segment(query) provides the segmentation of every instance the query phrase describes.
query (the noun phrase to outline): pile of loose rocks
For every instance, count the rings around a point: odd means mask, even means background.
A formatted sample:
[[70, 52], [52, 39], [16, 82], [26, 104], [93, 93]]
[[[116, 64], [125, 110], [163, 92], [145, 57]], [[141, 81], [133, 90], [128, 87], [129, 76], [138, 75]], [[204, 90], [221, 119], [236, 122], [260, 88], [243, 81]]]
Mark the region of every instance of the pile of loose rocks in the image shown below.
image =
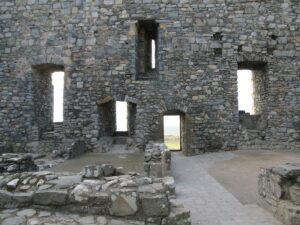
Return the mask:
[[259, 174], [258, 189], [259, 194], [266, 204], [267, 208], [271, 210], [276, 216], [284, 222], [284, 224], [291, 225], [300, 225], [300, 164], [286, 164], [278, 166], [267, 169], [262, 169], [260, 176]]
[[78, 156], [83, 154], [88, 151], [90, 147], [87, 145], [85, 141], [80, 140], [64, 139], [64, 143], [63, 144], [59, 150], [58, 149], [53, 151], [52, 154], [53, 154], [53, 158], [60, 158], [69, 159], [74, 158]]
[[19, 153], [3, 153], [0, 157], [0, 173], [4, 173], [8, 172], [9, 173], [30, 172], [45, 170], [46, 170], [60, 163], [64, 162], [64, 159], [61, 158], [53, 159], [52, 156], [43, 154], [20, 153]]
[[0, 157], [0, 173], [7, 172], [21, 172], [36, 171], [38, 170], [38, 166], [34, 163], [34, 158], [32, 154], [23, 154], [17, 153], [19, 154], [7, 153], [3, 153]]
[[171, 168], [171, 153], [167, 148], [164, 143], [159, 143], [149, 142], [146, 146], [144, 157], [144, 169], [147, 176], [161, 177], [170, 176]]
[[[0, 208], [4, 209], [27, 208], [31, 207], [51, 211], [55, 210], [60, 212], [69, 213], [87, 214], [114, 218], [119, 216], [119, 219], [141, 221], [133, 224], [170, 225], [190, 225], [189, 212], [185, 210], [182, 205], [176, 203], [174, 185], [174, 180], [172, 177], [158, 178], [153, 178], [141, 176], [136, 173], [123, 174], [122, 168], [116, 168], [111, 165], [105, 164], [97, 166], [89, 166], [84, 168], [84, 172], [78, 174], [64, 173], [54, 173], [46, 171], [17, 173], [13, 174], [6, 173], [0, 176]], [[131, 224], [123, 222], [119, 224]]]

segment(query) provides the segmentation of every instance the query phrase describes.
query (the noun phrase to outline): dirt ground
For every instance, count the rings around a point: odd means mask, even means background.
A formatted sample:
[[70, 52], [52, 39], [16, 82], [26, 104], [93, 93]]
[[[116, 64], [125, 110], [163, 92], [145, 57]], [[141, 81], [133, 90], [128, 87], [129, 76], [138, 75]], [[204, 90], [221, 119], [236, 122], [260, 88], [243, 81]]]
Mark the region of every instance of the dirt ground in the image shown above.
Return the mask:
[[260, 204], [257, 188], [258, 175], [261, 168], [266, 168], [285, 163], [300, 163], [300, 152], [282, 151], [237, 151], [233, 153], [237, 156], [229, 160], [226, 160], [217, 162], [214, 166], [209, 169], [209, 173], [223, 186], [230, 192], [243, 204]]
[[143, 173], [143, 159], [144, 155], [143, 153], [123, 154], [101, 153], [87, 153], [77, 157], [73, 159], [68, 160], [48, 170], [55, 172], [72, 172], [76, 173], [81, 172], [84, 166], [88, 165], [107, 164], [111, 164], [117, 167], [123, 167], [126, 172], [132, 172], [132, 171], [136, 172]]

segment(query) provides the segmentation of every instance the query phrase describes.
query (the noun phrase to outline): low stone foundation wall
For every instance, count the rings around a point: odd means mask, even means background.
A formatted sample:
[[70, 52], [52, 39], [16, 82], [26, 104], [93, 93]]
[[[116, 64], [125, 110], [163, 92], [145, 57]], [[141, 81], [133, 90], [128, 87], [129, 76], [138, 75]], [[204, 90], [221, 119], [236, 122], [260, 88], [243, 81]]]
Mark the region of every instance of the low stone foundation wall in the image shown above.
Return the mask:
[[267, 208], [271, 210], [275, 215], [287, 225], [300, 225], [300, 164], [285, 164], [283, 165], [274, 167], [267, 169], [263, 169], [259, 176], [258, 187], [258, 191], [260, 196], [266, 204]]
[[19, 154], [5, 153], [0, 156], [0, 173], [7, 172], [11, 172], [36, 171], [38, 170], [38, 166], [34, 163], [34, 159], [33, 155], [29, 154]]
[[253, 135], [246, 131], [245, 134], [241, 134], [248, 137], [248, 141], [244, 139], [238, 146], [238, 150], [261, 150], [280, 151], [299, 151], [300, 149], [300, 145], [298, 144], [294, 144], [286, 142], [285, 142], [263, 141], [258, 139], [256, 135], [257, 134]]
[[157, 225], [190, 225], [190, 219], [189, 211], [186, 211], [181, 205], [176, 203], [174, 193], [174, 181], [173, 177], [157, 178], [144, 177], [134, 173], [121, 175], [117, 174], [118, 170], [111, 165], [102, 165], [96, 168], [97, 176], [90, 176], [90, 168], [85, 168], [85, 172], [80, 174], [75, 174], [65, 173], [59, 174], [46, 171], [10, 174], [4, 174], [0, 176], [0, 208], [4, 209], [30, 207], [47, 210], [57, 210], [61, 212], [98, 215], [105, 216], [116, 217], [138, 221], [142, 221], [146, 224]]

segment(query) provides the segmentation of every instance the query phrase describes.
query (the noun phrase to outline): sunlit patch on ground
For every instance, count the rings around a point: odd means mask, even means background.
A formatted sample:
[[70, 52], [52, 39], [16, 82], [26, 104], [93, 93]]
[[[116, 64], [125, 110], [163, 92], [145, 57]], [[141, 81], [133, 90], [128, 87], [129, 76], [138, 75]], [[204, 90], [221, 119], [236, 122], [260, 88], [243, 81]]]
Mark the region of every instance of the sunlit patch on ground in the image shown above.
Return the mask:
[[180, 150], [180, 136], [174, 135], [165, 135], [165, 145], [169, 148], [167, 149], [174, 150]]

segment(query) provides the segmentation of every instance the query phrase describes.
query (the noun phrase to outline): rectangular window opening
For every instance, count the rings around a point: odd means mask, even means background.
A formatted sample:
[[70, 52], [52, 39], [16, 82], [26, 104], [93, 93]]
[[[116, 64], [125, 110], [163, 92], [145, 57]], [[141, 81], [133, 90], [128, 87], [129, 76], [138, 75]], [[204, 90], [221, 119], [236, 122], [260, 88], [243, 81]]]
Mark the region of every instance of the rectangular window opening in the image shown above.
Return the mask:
[[254, 90], [253, 75], [253, 71], [249, 70], [243, 70], [238, 70], [237, 74], [238, 78], [238, 107], [239, 111], [245, 111], [246, 113], [250, 113], [250, 115], [254, 115]]
[[128, 115], [128, 109], [127, 102], [119, 101], [117, 101], [116, 104], [116, 131], [119, 132], [127, 132], [128, 130], [128, 125], [127, 127], [128, 121], [127, 123]]
[[53, 122], [56, 123], [63, 122], [63, 109], [64, 103], [63, 105], [64, 97], [63, 95], [64, 91], [64, 72], [56, 72], [52, 73], [51, 77], [53, 88]]
[[181, 134], [180, 119], [180, 115], [165, 115], [164, 118], [164, 142], [167, 147], [171, 150], [180, 151], [181, 149]]
[[138, 33], [137, 42], [137, 59], [136, 63], [137, 67], [136, 69], [137, 73], [137, 80], [155, 80], [157, 77], [157, 56], [158, 42], [157, 44], [158, 36], [158, 23], [155, 22], [155, 20], [140, 20], [137, 24], [137, 35]]

